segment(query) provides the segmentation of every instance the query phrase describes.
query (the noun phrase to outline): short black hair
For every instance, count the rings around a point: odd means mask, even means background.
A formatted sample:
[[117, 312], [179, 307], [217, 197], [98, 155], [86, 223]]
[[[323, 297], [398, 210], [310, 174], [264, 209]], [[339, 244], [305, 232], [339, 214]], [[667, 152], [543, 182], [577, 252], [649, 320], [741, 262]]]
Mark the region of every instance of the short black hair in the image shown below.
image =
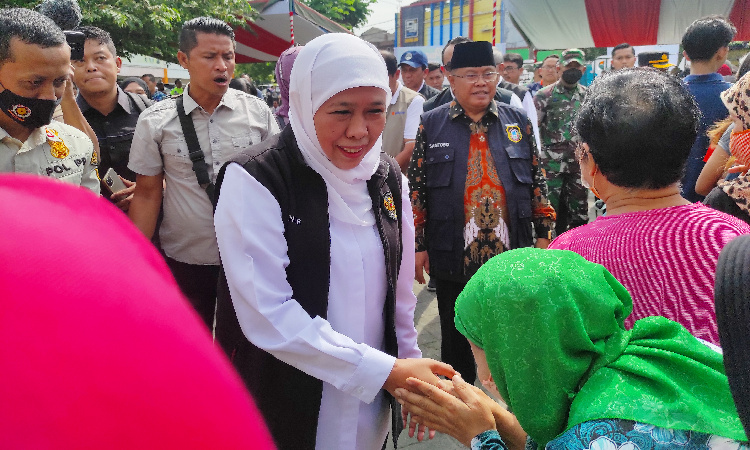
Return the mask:
[[581, 140], [589, 146], [591, 155], [601, 171], [608, 181], [620, 187], [655, 189], [667, 187], [680, 180], [692, 146], [697, 136], [700, 116], [699, 108], [693, 97], [681, 84], [679, 79], [657, 70], [642, 68], [633, 68], [606, 72], [596, 78], [588, 90], [574, 122], [575, 129]]
[[543, 64], [546, 60], [551, 58], [556, 59], [558, 60], [558, 64], [559, 64], [560, 56], [556, 54], [551, 54], [547, 56], [541, 61], [542, 63]]
[[682, 39], [682, 45], [688, 57], [694, 61], [706, 61], [711, 59], [720, 48], [728, 46], [736, 34], [736, 28], [724, 18], [720, 16], [709, 16], [694, 21], [686, 30]]
[[517, 53], [506, 53], [503, 58], [504, 63], [505, 62], [511, 62], [516, 64], [518, 68], [522, 68], [523, 67], [523, 63], [524, 61], [522, 55], [521, 55]]
[[432, 72], [430, 71], [438, 70], [441, 68], [441, 64], [435, 63], [428, 63], [428, 71]]
[[110, 34], [106, 31], [100, 28], [93, 26], [81, 26], [75, 29], [81, 32], [84, 34], [86, 40], [93, 40], [106, 47], [111, 53], [113, 57], [117, 56], [116, 48]]
[[0, 65], [13, 60], [10, 47], [12, 38], [17, 38], [26, 44], [31, 44], [46, 48], [61, 46], [67, 42], [62, 30], [49, 18], [37, 12], [23, 8], [2, 8], [0, 12]]
[[188, 55], [197, 45], [197, 32], [222, 35], [228, 36], [232, 41], [234, 47], [236, 47], [235, 36], [233, 29], [226, 23], [218, 19], [209, 17], [198, 17], [185, 22], [182, 27], [179, 38], [179, 50]]
[[154, 75], [149, 73], [142, 75], [141, 78], [146, 78], [151, 82], [156, 82], [156, 79]]
[[239, 78], [234, 78], [230, 80], [229, 85], [230, 88], [238, 90], [249, 93], [250, 84], [249, 81], [241, 77]]
[[175, 79], [174, 83], [172, 83], [176, 86], [177, 84], [182, 85], [182, 83], [181, 79]]
[[633, 46], [632, 46], [628, 43], [622, 43], [615, 46], [612, 51], [612, 55], [614, 55], [616, 51], [630, 48], [633, 53], [634, 57], [636, 55], [635, 50]]
[[[463, 36], [458, 36], [448, 41], [443, 48], [441, 52], [441, 62], [444, 61], [444, 54], [446, 49], [450, 46], [454, 46], [461, 43], [469, 42], [473, 42], [473, 40], [467, 37]], [[450, 71], [450, 61], [443, 66]]]
[[393, 52], [382, 50], [381, 49], [380, 53], [386, 65], [388, 74], [389, 76], [393, 76], [399, 68], [398, 62]]

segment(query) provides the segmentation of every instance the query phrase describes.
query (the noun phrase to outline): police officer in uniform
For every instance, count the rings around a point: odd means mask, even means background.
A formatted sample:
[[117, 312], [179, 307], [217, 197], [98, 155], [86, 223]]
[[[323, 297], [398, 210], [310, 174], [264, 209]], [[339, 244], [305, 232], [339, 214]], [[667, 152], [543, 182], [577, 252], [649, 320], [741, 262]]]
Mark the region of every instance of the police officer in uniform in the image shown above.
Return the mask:
[[436, 290], [441, 327], [441, 359], [458, 371], [467, 382], [473, 383], [476, 377], [473, 358], [468, 342], [456, 329], [454, 322], [455, 300], [471, 276], [492, 257], [506, 250], [535, 245], [544, 248], [549, 244], [556, 214], [546, 199], [547, 187], [537, 161], [537, 151], [530, 121], [522, 110], [493, 100], [499, 76], [496, 70], [491, 44], [487, 42], [466, 42], [455, 45], [450, 63], [451, 71], [448, 77], [455, 100], [423, 114], [408, 174], [416, 233], [416, 280], [424, 284], [424, 269], [436, 280]]
[[86, 187], [98, 195], [100, 191], [97, 170], [97, 159], [94, 152], [93, 144], [86, 134], [71, 126], [51, 120], [56, 107], [62, 100], [70, 75], [70, 50], [63, 32], [52, 20], [36, 12], [21, 8], [5, 8], [0, 11], [0, 115], [0, 172], [28, 173], [46, 176]]
[[546, 173], [550, 200], [557, 213], [556, 230], [557, 234], [587, 223], [588, 219], [588, 191], [581, 183], [580, 168], [574, 154], [578, 136], [573, 134], [572, 125], [573, 119], [580, 108], [586, 89], [579, 81], [586, 69], [583, 50], [570, 49], [563, 52], [561, 61], [562, 75], [558, 81], [542, 89], [535, 95], [534, 100], [537, 108], [542, 147], [541, 158], [542, 166]]

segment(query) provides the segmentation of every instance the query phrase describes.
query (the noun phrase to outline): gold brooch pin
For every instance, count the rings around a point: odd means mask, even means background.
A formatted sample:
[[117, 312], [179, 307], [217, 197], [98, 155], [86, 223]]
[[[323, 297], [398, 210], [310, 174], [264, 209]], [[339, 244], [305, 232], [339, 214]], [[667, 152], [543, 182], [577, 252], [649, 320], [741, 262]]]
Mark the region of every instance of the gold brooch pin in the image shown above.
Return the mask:
[[391, 219], [397, 220], [398, 218], [393, 197], [391, 193], [388, 193], [384, 198], [384, 208]]

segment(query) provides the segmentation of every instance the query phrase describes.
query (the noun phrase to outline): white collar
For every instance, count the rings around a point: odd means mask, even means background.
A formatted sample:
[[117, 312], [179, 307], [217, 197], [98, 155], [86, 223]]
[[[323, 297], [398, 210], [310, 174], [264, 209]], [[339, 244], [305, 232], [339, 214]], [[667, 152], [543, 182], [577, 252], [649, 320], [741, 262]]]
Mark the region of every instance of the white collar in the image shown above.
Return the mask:
[[391, 98], [390, 104], [392, 105], [396, 103], [398, 99], [398, 97], [403, 86], [403, 85], [400, 80], [397, 80], [397, 88], [395, 92], [393, 94]]

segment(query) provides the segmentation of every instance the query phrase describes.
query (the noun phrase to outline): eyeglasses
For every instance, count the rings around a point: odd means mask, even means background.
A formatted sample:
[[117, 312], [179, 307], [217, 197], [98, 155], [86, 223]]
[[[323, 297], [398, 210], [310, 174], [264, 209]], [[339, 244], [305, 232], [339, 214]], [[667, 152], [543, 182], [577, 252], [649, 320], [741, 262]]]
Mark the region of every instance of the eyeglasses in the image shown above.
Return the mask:
[[557, 68], [557, 66], [543, 66], [545, 65], [541, 66], [541, 69], [546, 70], [556, 70]]
[[517, 70], [521, 69], [516, 67], [510, 66], [505, 66], [503, 70], [504, 72], [508, 72]]
[[452, 75], [455, 77], [462, 78], [470, 83], [474, 83], [478, 82], [481, 77], [485, 82], [494, 82], [497, 78], [499, 74], [498, 72], [486, 72], [483, 74], [478, 74], [472, 73], [465, 75]]
[[579, 163], [585, 158], [587, 158], [587, 156], [590, 152], [591, 151], [585, 149], [581, 143], [578, 143], [576, 147], [574, 153], [574, 154], [576, 158]]

